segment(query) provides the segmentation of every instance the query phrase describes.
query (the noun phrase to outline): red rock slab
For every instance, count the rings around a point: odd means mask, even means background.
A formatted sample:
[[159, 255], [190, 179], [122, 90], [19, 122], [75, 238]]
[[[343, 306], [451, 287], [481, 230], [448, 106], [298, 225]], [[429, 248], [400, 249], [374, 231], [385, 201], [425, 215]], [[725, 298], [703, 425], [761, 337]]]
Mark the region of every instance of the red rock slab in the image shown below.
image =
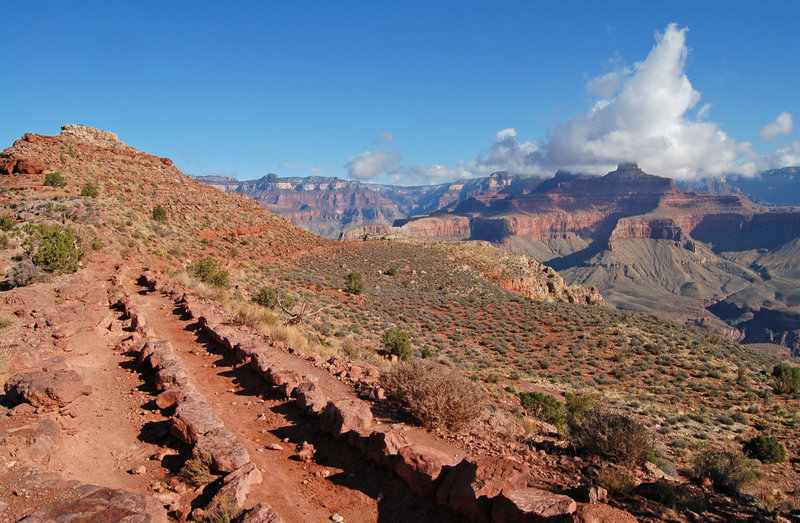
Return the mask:
[[398, 450], [394, 464], [394, 471], [408, 484], [409, 488], [419, 496], [428, 497], [433, 495], [447, 470], [456, 463], [457, 459], [446, 453], [439, 450], [421, 445], [408, 445]]
[[436, 503], [447, 507], [473, 521], [484, 521], [489, 519], [491, 512], [493, 499], [505, 489], [512, 490], [526, 488], [530, 473], [525, 465], [514, 459], [503, 457], [469, 457], [464, 459], [453, 469], [447, 475], [436, 493]]
[[575, 501], [567, 496], [553, 493], [544, 490], [533, 488], [523, 488], [525, 489], [504, 490], [495, 499], [492, 509], [492, 520], [496, 523], [541, 523], [561, 520], [576, 511], [577, 505]]

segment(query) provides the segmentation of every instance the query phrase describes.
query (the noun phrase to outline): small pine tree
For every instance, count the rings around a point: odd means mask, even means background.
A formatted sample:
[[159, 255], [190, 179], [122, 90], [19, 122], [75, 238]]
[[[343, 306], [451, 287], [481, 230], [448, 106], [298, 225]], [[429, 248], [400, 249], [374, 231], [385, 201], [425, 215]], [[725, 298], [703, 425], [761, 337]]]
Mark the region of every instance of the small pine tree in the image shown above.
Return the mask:
[[82, 189], [80, 195], [94, 198], [99, 195], [99, 188], [97, 185], [90, 183], [86, 183]]
[[402, 360], [408, 360], [413, 356], [413, 352], [408, 332], [402, 329], [396, 328], [390, 328], [383, 333], [382, 340], [384, 347], [390, 354], [397, 355]]
[[358, 272], [354, 271], [349, 273], [345, 276], [345, 290], [350, 293], [356, 295], [361, 294], [365, 289], [365, 284], [362, 275]]
[[781, 463], [785, 461], [787, 456], [785, 447], [774, 437], [759, 434], [746, 442], [743, 449], [745, 454], [749, 457], [754, 458], [765, 464]]
[[167, 221], [167, 212], [165, 208], [161, 205], [157, 205], [152, 212], [152, 219], [158, 221], [163, 222]]
[[66, 186], [67, 182], [63, 176], [60, 172], [50, 172], [45, 175], [44, 184], [46, 186], [58, 187], [62, 187]]
[[32, 256], [33, 263], [47, 272], [72, 273], [77, 271], [81, 252], [77, 245], [78, 239], [74, 232], [71, 228], [58, 226], [40, 232], [41, 237], [38, 249]]
[[789, 394], [800, 391], [800, 368], [789, 365], [785, 363], [780, 363], [773, 368], [772, 377], [773, 375], [773, 387], [776, 393], [781, 394]]

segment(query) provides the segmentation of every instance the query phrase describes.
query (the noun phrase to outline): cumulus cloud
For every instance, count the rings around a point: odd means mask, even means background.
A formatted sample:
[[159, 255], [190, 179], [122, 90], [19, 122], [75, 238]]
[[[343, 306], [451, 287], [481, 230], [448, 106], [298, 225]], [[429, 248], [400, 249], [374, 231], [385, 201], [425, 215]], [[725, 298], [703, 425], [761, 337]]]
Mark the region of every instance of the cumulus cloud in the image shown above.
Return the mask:
[[350, 178], [362, 181], [368, 181], [378, 177], [388, 177], [394, 174], [400, 169], [400, 165], [402, 158], [394, 142], [394, 138], [390, 132], [386, 131], [372, 142], [381, 148], [379, 149], [365, 151], [357, 155], [347, 157], [348, 161], [345, 167]]
[[[400, 164], [400, 154], [396, 149], [368, 151], [350, 158], [347, 167], [352, 178], [367, 179], [382, 176], [394, 183], [432, 183], [485, 175], [498, 170], [547, 178], [559, 169], [588, 173], [603, 174], [614, 169], [619, 162], [636, 161], [646, 172], [681, 179], [732, 174], [754, 175], [761, 170], [773, 166], [795, 165], [800, 163], [800, 144], [796, 139], [791, 145], [760, 156], [749, 142], [739, 142], [722, 130], [720, 124], [706, 121], [712, 107], [708, 103], [700, 105], [701, 95], [692, 85], [686, 73], [686, 61], [689, 51], [686, 40], [688, 30], [673, 23], [655, 35], [655, 44], [643, 61], [627, 67], [617, 59], [612, 59], [613, 70], [591, 79], [586, 83], [586, 92], [595, 98], [586, 112], [550, 128], [542, 141], [536, 142], [521, 140], [513, 127], [497, 132], [489, 149], [472, 160], [452, 167], [438, 165], [405, 167]], [[762, 136], [769, 138], [793, 132], [792, 114], [784, 112], [762, 130]], [[393, 138], [389, 135], [381, 140], [393, 144]]]
[[793, 132], [793, 114], [784, 111], [778, 115], [774, 121], [763, 127], [760, 133], [762, 138], [766, 140], [773, 138], [779, 135], [791, 135]]

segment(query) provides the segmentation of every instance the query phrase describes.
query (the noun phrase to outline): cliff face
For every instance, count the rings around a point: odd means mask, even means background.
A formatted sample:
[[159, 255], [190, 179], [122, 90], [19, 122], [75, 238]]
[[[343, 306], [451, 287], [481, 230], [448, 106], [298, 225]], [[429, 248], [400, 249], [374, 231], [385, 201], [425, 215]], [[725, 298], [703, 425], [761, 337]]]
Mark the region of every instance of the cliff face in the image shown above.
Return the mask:
[[[439, 185], [407, 187], [372, 184], [343, 180], [333, 177], [295, 177], [281, 178], [271, 173], [260, 179], [241, 181], [226, 177], [208, 176], [199, 176], [194, 179], [225, 191], [244, 194], [252, 198], [271, 211], [284, 216], [293, 223], [315, 233], [331, 238], [345, 237], [352, 233], [342, 234], [345, 230], [360, 226], [391, 225], [415, 215], [426, 215], [444, 209], [454, 208], [466, 200], [485, 201], [500, 200], [511, 194], [521, 194], [529, 192], [538, 184], [538, 180], [525, 179], [504, 173], [495, 173], [487, 177]], [[445, 237], [460, 238], [464, 235], [450, 227], [450, 234]]]

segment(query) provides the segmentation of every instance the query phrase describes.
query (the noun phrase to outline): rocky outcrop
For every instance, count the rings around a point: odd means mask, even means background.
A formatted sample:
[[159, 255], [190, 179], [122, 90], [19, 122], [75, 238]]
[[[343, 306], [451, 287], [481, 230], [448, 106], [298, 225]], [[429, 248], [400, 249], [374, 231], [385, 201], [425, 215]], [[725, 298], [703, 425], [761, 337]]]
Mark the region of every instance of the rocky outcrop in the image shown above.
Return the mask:
[[[166, 511], [160, 502], [146, 495], [136, 494], [123, 490], [89, 484], [80, 484], [71, 487], [70, 483], [62, 480], [61, 484], [70, 487], [60, 494], [55, 501], [38, 509], [20, 521], [28, 523], [63, 523], [79, 521], [123, 521], [133, 523], [159, 523], [168, 521]], [[48, 484], [51, 489], [54, 485], [52, 479]]]
[[4, 388], [8, 399], [13, 405], [25, 401], [37, 407], [54, 405], [60, 407], [64, 407], [82, 395], [87, 395], [91, 393], [91, 388], [84, 384], [83, 379], [74, 371], [68, 370], [24, 372], [11, 377], [5, 384]]

